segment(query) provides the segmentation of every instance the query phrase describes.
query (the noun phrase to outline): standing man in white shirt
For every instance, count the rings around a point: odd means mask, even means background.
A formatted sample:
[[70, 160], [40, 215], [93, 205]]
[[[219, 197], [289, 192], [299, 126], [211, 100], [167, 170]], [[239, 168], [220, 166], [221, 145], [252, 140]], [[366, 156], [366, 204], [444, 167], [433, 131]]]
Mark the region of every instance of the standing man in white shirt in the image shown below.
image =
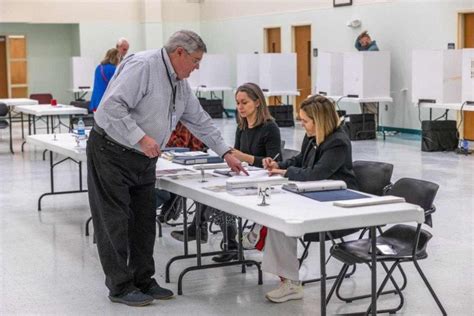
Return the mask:
[[129, 49], [129, 43], [127, 39], [123, 37], [117, 40], [116, 47], [119, 51], [121, 55], [121, 60], [123, 60], [127, 54]]
[[146, 51], [130, 55], [118, 67], [105, 92], [95, 116], [95, 123], [87, 144], [89, 200], [99, 255], [106, 279], [105, 283], [109, 290], [109, 299], [114, 302], [135, 306], [149, 305], [154, 299], [166, 299], [174, 296], [172, 291], [160, 287], [153, 277], [155, 270], [153, 252], [156, 235], [156, 211], [155, 198], [156, 164], [161, 149], [167, 142], [178, 121], [182, 122], [189, 130], [224, 159], [233, 171], [246, 173], [238, 159], [231, 154], [231, 147], [224, 142], [220, 132], [202, 107], [185, 79], [189, 77], [192, 71], [199, 68], [199, 64], [207, 48], [198, 34], [185, 30], [174, 33], [161, 50]]

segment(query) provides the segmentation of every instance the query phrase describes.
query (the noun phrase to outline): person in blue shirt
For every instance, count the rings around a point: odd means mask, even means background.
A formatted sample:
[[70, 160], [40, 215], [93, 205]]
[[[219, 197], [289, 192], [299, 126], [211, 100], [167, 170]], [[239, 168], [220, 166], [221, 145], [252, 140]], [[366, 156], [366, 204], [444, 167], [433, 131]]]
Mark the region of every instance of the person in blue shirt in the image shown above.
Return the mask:
[[355, 48], [359, 51], [379, 51], [379, 49], [375, 40], [372, 40], [370, 36], [367, 31], [363, 31], [357, 38], [355, 42]]
[[114, 74], [116, 67], [119, 63], [121, 58], [121, 55], [118, 49], [114, 48], [108, 50], [104, 58], [95, 70], [93, 91], [89, 107], [90, 112], [95, 112], [99, 105], [103, 95], [107, 87], [110, 80]]

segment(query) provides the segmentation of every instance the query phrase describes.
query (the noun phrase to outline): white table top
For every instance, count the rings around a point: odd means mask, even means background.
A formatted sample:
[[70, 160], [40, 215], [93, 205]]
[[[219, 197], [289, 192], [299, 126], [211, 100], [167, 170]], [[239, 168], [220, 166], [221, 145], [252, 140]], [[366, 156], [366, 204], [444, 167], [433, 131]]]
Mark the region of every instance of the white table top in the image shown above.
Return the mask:
[[[300, 195], [285, 191], [273, 194], [268, 201], [269, 206], [258, 206], [259, 200], [256, 195], [239, 196], [225, 192], [216, 192], [208, 191], [205, 187], [220, 185], [225, 185], [226, 177], [207, 177], [208, 182], [203, 183], [199, 182], [199, 178], [174, 180], [169, 177], [161, 177], [158, 182], [161, 188], [238, 216], [252, 220], [282, 232], [289, 236], [298, 237], [310, 232], [326, 231], [349, 228], [407, 222], [416, 222], [420, 223], [424, 221], [424, 212], [420, 207], [407, 203], [398, 203], [350, 208], [333, 207], [332, 202], [319, 202]], [[56, 140], [49, 134], [27, 136], [27, 142], [74, 159], [81, 161], [87, 161], [85, 147], [77, 148], [73, 134], [56, 134]], [[178, 165], [164, 159], [158, 159], [157, 169], [172, 169], [193, 168]]]
[[299, 96], [300, 94], [300, 92], [298, 91], [287, 91], [281, 90], [283, 91], [263, 91], [264, 96], [268, 97], [275, 96]]
[[327, 96], [325, 97], [331, 99], [336, 102], [340, 99], [339, 103], [340, 102], [355, 103], [361, 103], [380, 102], [389, 102], [389, 103], [393, 102], [393, 98], [389, 97], [378, 97], [362, 98], [358, 98], [342, 96]]
[[[436, 103], [423, 102], [419, 103], [420, 108], [437, 108], [442, 109], [457, 110], [461, 110], [462, 104], [463, 103], [446, 103], [440, 104], [442, 103]], [[474, 111], [474, 106], [465, 104], [463, 108], [463, 111]], [[418, 106], [418, 104], [418, 103], [414, 103], [414, 106]]]
[[6, 105], [11, 107], [11, 106], [30, 105], [37, 105], [39, 101], [35, 100], [26, 98], [11, 98], [9, 99], [0, 99], [1, 104], [2, 103], [5, 103]]
[[59, 104], [57, 106], [53, 106], [49, 104], [39, 104], [35, 105], [21, 106], [16, 106], [15, 111], [36, 116], [64, 115], [68, 115], [79, 114], [88, 115], [88, 110], [83, 108], [75, 107], [71, 105], [67, 105]]
[[[398, 203], [350, 208], [334, 207], [331, 202], [319, 202], [300, 195], [285, 191], [273, 194], [268, 201], [269, 206], [258, 206], [259, 200], [256, 195], [239, 196], [224, 192], [216, 192], [208, 191], [205, 187], [220, 185], [225, 185], [226, 177], [214, 177], [208, 178], [208, 182], [202, 183], [197, 179], [186, 179], [174, 180], [169, 177], [161, 177], [158, 183], [160, 188], [238, 216], [249, 219], [285, 233], [287, 236], [298, 237], [306, 233], [351, 228], [406, 222], [416, 222], [420, 223], [424, 221], [424, 211], [418, 206], [407, 203]], [[158, 168], [170, 168], [169, 162], [158, 160]]]
[[67, 90], [74, 93], [91, 92], [92, 90], [92, 88], [81, 88], [83, 89], [75, 88], [72, 88], [70, 89]]
[[208, 92], [225, 91], [232, 91], [233, 89], [234, 88], [225, 86], [219, 87], [203, 87], [200, 86], [196, 87], [191, 87], [191, 89], [195, 92]]
[[74, 134], [70, 133], [65, 133], [61, 134], [56, 134], [56, 141], [54, 138], [54, 134], [40, 134], [27, 136], [26, 140], [28, 144], [37, 146], [43, 149], [58, 153], [67, 157], [70, 157], [78, 161], [87, 161], [86, 152], [85, 141], [81, 142], [81, 146], [77, 148], [77, 145]]

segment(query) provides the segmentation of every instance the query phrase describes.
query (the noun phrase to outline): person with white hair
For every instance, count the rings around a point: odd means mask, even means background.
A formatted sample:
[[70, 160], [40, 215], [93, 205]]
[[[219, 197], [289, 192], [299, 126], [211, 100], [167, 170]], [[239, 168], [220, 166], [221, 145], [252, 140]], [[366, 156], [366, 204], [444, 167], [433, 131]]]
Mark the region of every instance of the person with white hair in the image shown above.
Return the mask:
[[127, 39], [123, 37], [117, 40], [116, 47], [119, 51], [121, 55], [121, 60], [123, 60], [127, 54], [129, 49], [129, 43]]
[[207, 48], [200, 36], [192, 31], [183, 30], [173, 34], [162, 49], [141, 52], [131, 55], [119, 64], [94, 115], [95, 124], [87, 141], [88, 188], [89, 200], [100, 261], [105, 274], [105, 283], [109, 290], [109, 299], [113, 302], [134, 306], [148, 305], [155, 299], [167, 299], [173, 296], [173, 292], [160, 286], [154, 278], [155, 266], [153, 255], [156, 233], [156, 202], [155, 198], [156, 162], [179, 120], [196, 136], [210, 148], [224, 159], [233, 171], [246, 173], [239, 159], [233, 155], [231, 146], [225, 143], [220, 131], [214, 124], [208, 113], [204, 111], [186, 80], [194, 70], [199, 68], [200, 62]]

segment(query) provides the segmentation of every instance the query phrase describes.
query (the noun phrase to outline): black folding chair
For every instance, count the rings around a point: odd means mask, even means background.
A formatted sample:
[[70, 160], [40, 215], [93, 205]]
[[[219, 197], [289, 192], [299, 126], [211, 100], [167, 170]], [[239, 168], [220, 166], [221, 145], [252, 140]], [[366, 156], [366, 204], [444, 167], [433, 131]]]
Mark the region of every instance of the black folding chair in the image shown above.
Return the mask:
[[[391, 184], [391, 178], [393, 170], [393, 164], [373, 161], [353, 161], [353, 168], [358, 185], [359, 191], [370, 194], [377, 195], [383, 195], [384, 189]], [[314, 242], [319, 242], [319, 233], [313, 233], [307, 234], [304, 237], [299, 239], [304, 248], [302, 255], [299, 259], [300, 268], [305, 259], [307, 258], [310, 245]], [[338, 239], [344, 242], [343, 238], [360, 230], [359, 227], [355, 229], [351, 229], [336, 231], [332, 231], [330, 235], [326, 234], [326, 241], [331, 240], [335, 244], [334, 239]], [[305, 280], [302, 283], [303, 285], [315, 282], [320, 282], [320, 277], [315, 279]], [[351, 276], [355, 271], [355, 264], [351, 271], [345, 275], [346, 278]], [[327, 279], [336, 279], [337, 275], [327, 277]], [[326, 263], [330, 260], [331, 256], [329, 256]], [[366, 230], [365, 228], [361, 236]]]
[[[391, 254], [377, 251], [377, 262], [380, 262], [387, 274], [380, 286], [377, 292], [377, 298], [382, 294], [385, 287], [389, 280], [390, 280], [400, 298], [400, 302], [397, 307], [376, 311], [380, 313], [386, 312], [391, 313], [395, 313], [401, 309], [404, 303], [404, 299], [402, 291], [392, 276], [395, 269], [405, 262], [413, 262], [417, 270], [431, 294], [443, 315], [447, 315], [445, 310], [418, 263], [418, 260], [426, 259], [428, 255], [426, 250], [428, 241], [431, 239], [432, 235], [421, 228], [422, 224], [418, 224], [416, 227], [408, 225], [400, 224], [394, 226], [383, 232], [377, 238], [377, 243], [389, 248], [394, 252]], [[439, 186], [434, 183], [422, 180], [407, 178], [402, 178], [396, 182], [388, 192], [388, 194], [403, 197], [405, 198], [406, 202], [418, 205], [424, 209], [426, 218], [430, 220], [424, 222], [431, 226], [431, 215], [435, 210], [433, 203], [435, 197]], [[360, 239], [358, 240], [339, 243], [333, 246], [330, 251], [332, 256], [344, 263], [337, 279], [330, 291], [327, 300], [329, 301], [336, 288], [340, 287], [346, 272], [350, 265], [363, 263], [370, 267], [371, 259], [371, 239]], [[368, 307], [367, 313], [371, 311], [371, 306]], [[386, 263], [392, 263], [389, 269]], [[370, 297], [368, 294], [361, 297]]]

